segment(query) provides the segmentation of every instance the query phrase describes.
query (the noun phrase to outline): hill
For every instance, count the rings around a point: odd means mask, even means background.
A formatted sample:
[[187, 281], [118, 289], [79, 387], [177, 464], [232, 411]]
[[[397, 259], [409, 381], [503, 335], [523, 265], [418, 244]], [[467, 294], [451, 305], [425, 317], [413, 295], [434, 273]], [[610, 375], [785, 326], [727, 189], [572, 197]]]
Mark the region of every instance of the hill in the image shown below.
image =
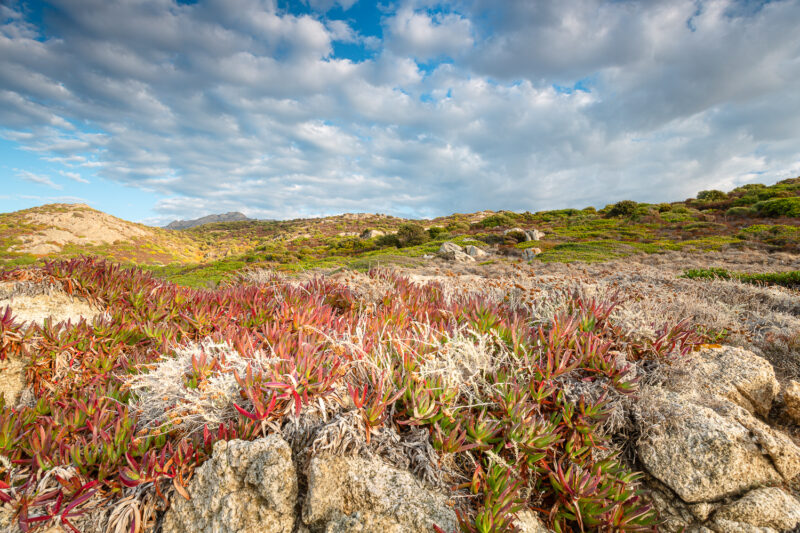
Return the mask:
[[165, 226], [166, 229], [175, 230], [183, 230], [199, 226], [210, 223], [223, 222], [230, 222], [250, 220], [247, 216], [239, 212], [229, 212], [222, 214], [213, 214], [190, 220], [176, 220]]
[[[750, 248], [771, 251], [800, 252], [800, 177], [769, 186], [752, 183], [729, 192], [705, 190], [682, 202], [651, 204], [622, 201], [599, 210], [592, 207], [521, 213], [505, 211], [458, 214], [426, 220], [412, 220], [377, 214], [348, 214], [319, 218], [278, 221], [248, 220], [207, 223], [180, 231], [155, 228], [127, 222], [80, 205], [59, 204], [0, 215], [0, 265], [30, 264], [46, 258], [69, 258], [84, 254], [97, 255], [122, 263], [140, 265], [165, 278], [191, 285], [213, 284], [239, 269], [259, 267], [285, 271], [346, 268], [365, 269], [384, 264], [423, 265], [448, 240], [462, 246], [475, 246], [491, 253], [484, 261], [515, 261], [534, 258], [540, 262], [605, 261], [637, 254], [676, 251], [704, 252], [732, 248]], [[537, 229], [539, 241], [525, 237]]]

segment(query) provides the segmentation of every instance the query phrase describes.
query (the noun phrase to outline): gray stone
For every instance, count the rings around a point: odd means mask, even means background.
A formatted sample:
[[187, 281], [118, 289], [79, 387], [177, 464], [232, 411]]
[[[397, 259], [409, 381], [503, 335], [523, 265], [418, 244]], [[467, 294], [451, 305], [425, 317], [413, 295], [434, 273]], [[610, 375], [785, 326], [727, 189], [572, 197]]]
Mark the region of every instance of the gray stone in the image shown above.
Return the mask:
[[538, 248], [528, 248], [524, 250], [522, 255], [523, 259], [530, 261], [530, 260], [534, 259], [537, 255], [541, 254], [541, 250]]
[[379, 460], [369, 460], [359, 457], [346, 457], [329, 455], [311, 458], [307, 472], [308, 491], [302, 510], [303, 522], [313, 530], [321, 530], [329, 532], [366, 532], [379, 531], [383, 533], [429, 532], [435, 524], [446, 531], [454, 531], [457, 527], [456, 515], [448, 504], [446, 496], [427, 488], [408, 472], [387, 465]]
[[465, 253], [477, 260], [478, 259], [482, 259], [488, 257], [489, 254], [484, 250], [473, 245], [469, 245], [464, 248]]
[[[751, 491], [738, 500], [718, 510], [714, 516], [714, 522], [718, 523], [723, 521], [760, 528], [771, 528], [778, 531], [784, 531], [792, 529], [800, 523], [800, 503], [793, 497], [778, 487], [769, 487]], [[738, 531], [744, 530], [743, 525]]]
[[692, 391], [700, 396], [719, 396], [727, 399], [742, 407], [751, 413], [765, 417], [769, 413], [774, 398], [780, 390], [772, 365], [764, 359], [745, 349], [729, 346], [707, 349], [692, 354], [683, 366], [683, 372], [676, 373], [667, 385], [673, 391]]
[[190, 501], [178, 495], [172, 498], [171, 505], [165, 516], [163, 528], [163, 533], [187, 533], [194, 532], [215, 533], [223, 531], [233, 531], [245, 533], [266, 531], [292, 533], [295, 522], [295, 507], [298, 491], [296, 471], [291, 456], [291, 448], [278, 434], [251, 442], [237, 440], [217, 442], [214, 446], [212, 458], [197, 469], [195, 476], [188, 486]]
[[464, 253], [462, 247], [452, 242], [443, 242], [438, 251], [438, 254], [443, 255], [441, 254], [446, 254], [458, 252]]
[[751, 435], [748, 429], [735, 420], [722, 416], [710, 408], [697, 405], [675, 393], [650, 388], [646, 394], [647, 399], [640, 407], [639, 426], [642, 437], [638, 445], [638, 454], [643, 464], [650, 473], [669, 487], [687, 503], [709, 502], [736, 495], [752, 489], [781, 482], [781, 477]]

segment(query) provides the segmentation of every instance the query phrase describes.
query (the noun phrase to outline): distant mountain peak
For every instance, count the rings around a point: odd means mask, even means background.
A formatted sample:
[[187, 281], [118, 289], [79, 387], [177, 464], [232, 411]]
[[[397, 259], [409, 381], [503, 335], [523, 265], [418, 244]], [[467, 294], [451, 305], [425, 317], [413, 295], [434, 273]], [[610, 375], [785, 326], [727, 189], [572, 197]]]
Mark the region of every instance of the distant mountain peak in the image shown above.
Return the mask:
[[241, 212], [229, 212], [222, 214], [213, 214], [190, 220], [176, 220], [165, 226], [166, 229], [177, 230], [183, 230], [206, 224], [220, 222], [230, 222], [252, 220]]

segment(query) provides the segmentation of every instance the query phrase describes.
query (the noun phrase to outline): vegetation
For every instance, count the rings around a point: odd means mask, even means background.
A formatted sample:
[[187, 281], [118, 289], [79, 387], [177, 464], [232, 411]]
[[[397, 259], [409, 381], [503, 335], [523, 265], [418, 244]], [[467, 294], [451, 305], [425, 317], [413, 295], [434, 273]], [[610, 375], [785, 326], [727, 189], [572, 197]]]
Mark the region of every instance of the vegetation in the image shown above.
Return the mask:
[[690, 269], [684, 272], [683, 277], [691, 279], [735, 279], [747, 283], [771, 285], [777, 285], [793, 289], [800, 289], [800, 271], [773, 272], [771, 273], [737, 273], [721, 268], [710, 268], [706, 269]]
[[[421, 222], [380, 215], [342, 215], [334, 217], [280, 221], [245, 221], [208, 224], [180, 232], [147, 227], [148, 236], [102, 245], [66, 244], [58, 252], [38, 257], [18, 250], [22, 238], [48, 228], [44, 224], [30, 222], [29, 214], [65, 213], [71, 209], [80, 216], [91, 214], [91, 208], [59, 205], [0, 215], [0, 266], [11, 267], [39, 263], [46, 258], [92, 255], [129, 265], [141, 266], [170, 281], [200, 287], [215, 285], [240, 268], [266, 268], [289, 271], [350, 267], [367, 268], [384, 263], [404, 263], [434, 253], [445, 240], [462, 241], [468, 239], [497, 248], [530, 246], [522, 233], [503, 233], [512, 228], [538, 229], [547, 235], [534, 246], [543, 250], [537, 261], [604, 261], [639, 253], [658, 253], [673, 250], [715, 250], [727, 246], [764, 248], [772, 250], [800, 251], [800, 239], [797, 235], [800, 204], [800, 177], [768, 186], [750, 183], [727, 193], [715, 190], [700, 191], [698, 198], [670, 204], [640, 204], [629, 200], [618, 202], [598, 211], [593, 208], [518, 213], [505, 211], [489, 214], [455, 214]], [[379, 230], [385, 235], [368, 239], [365, 230]]]
[[[618, 358], [664, 360], [684, 354], [701, 341], [686, 323], [665, 325], [652, 340], [630, 337], [609, 319], [617, 302], [572, 296], [552, 322], [531, 327], [530, 310], [484, 296], [446, 296], [441, 285], [418, 286], [402, 278], [373, 270], [370, 279], [391, 289], [374, 301], [361, 300], [345, 286], [318, 279], [299, 286], [274, 279], [267, 285], [228, 286], [213, 290], [192, 290], [161, 281], [150, 274], [92, 259], [45, 263], [41, 268], [1, 271], [0, 280], [55, 283], [100, 304], [108, 315], [94, 322], [50, 323], [23, 330], [7, 310], [0, 322], [0, 359], [22, 356], [29, 360], [28, 379], [35, 396], [33, 405], [16, 408], [0, 404], [0, 452], [11, 461], [0, 462], [0, 500], [12, 507], [23, 530], [53, 519], [70, 528], [97, 505], [140, 501], [144, 494], [183, 493], [193, 470], [208, 458], [216, 440], [259, 438], [324, 403], [340, 410], [346, 402], [335, 392], [345, 390], [357, 412], [364, 438], [389, 427], [401, 436], [415, 426], [425, 428], [439, 457], [429, 468], [447, 465], [468, 481], [456, 489], [471, 495], [458, 508], [462, 532], [512, 531], [512, 518], [519, 508], [534, 506], [555, 531], [590, 529], [631, 531], [654, 527], [657, 516], [636, 494], [638, 476], [612, 455], [594, 453], [610, 444], [602, 426], [611, 412], [606, 397], [571, 399], [567, 385], [571, 380], [623, 397], [635, 393], [638, 383]], [[110, 530], [130, 530], [137, 513], [111, 513]], [[187, 352], [185, 347], [198, 344], [225, 348]], [[65, 468], [75, 469], [70, 478], [51, 474]], [[146, 514], [138, 518], [146, 524], [155, 517]], [[182, 369], [177, 381], [168, 371]]]

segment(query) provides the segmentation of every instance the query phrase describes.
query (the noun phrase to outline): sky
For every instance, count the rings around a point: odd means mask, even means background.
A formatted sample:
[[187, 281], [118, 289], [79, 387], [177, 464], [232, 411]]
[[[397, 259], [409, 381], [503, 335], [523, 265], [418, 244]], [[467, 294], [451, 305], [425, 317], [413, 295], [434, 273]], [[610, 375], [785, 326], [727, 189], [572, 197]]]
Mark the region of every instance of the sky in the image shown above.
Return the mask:
[[53, 202], [82, 202], [119, 217], [154, 224], [236, 210], [255, 218], [284, 219], [369, 211], [416, 218], [489, 210], [527, 211], [604, 205], [623, 199], [651, 202], [683, 200], [706, 188], [729, 189], [745, 183], [773, 183], [800, 173], [800, 0], [457, 0], [446, 2], [419, 0], [55, 0], [47, 2], [0, 0], [0, 211], [7, 212]]

